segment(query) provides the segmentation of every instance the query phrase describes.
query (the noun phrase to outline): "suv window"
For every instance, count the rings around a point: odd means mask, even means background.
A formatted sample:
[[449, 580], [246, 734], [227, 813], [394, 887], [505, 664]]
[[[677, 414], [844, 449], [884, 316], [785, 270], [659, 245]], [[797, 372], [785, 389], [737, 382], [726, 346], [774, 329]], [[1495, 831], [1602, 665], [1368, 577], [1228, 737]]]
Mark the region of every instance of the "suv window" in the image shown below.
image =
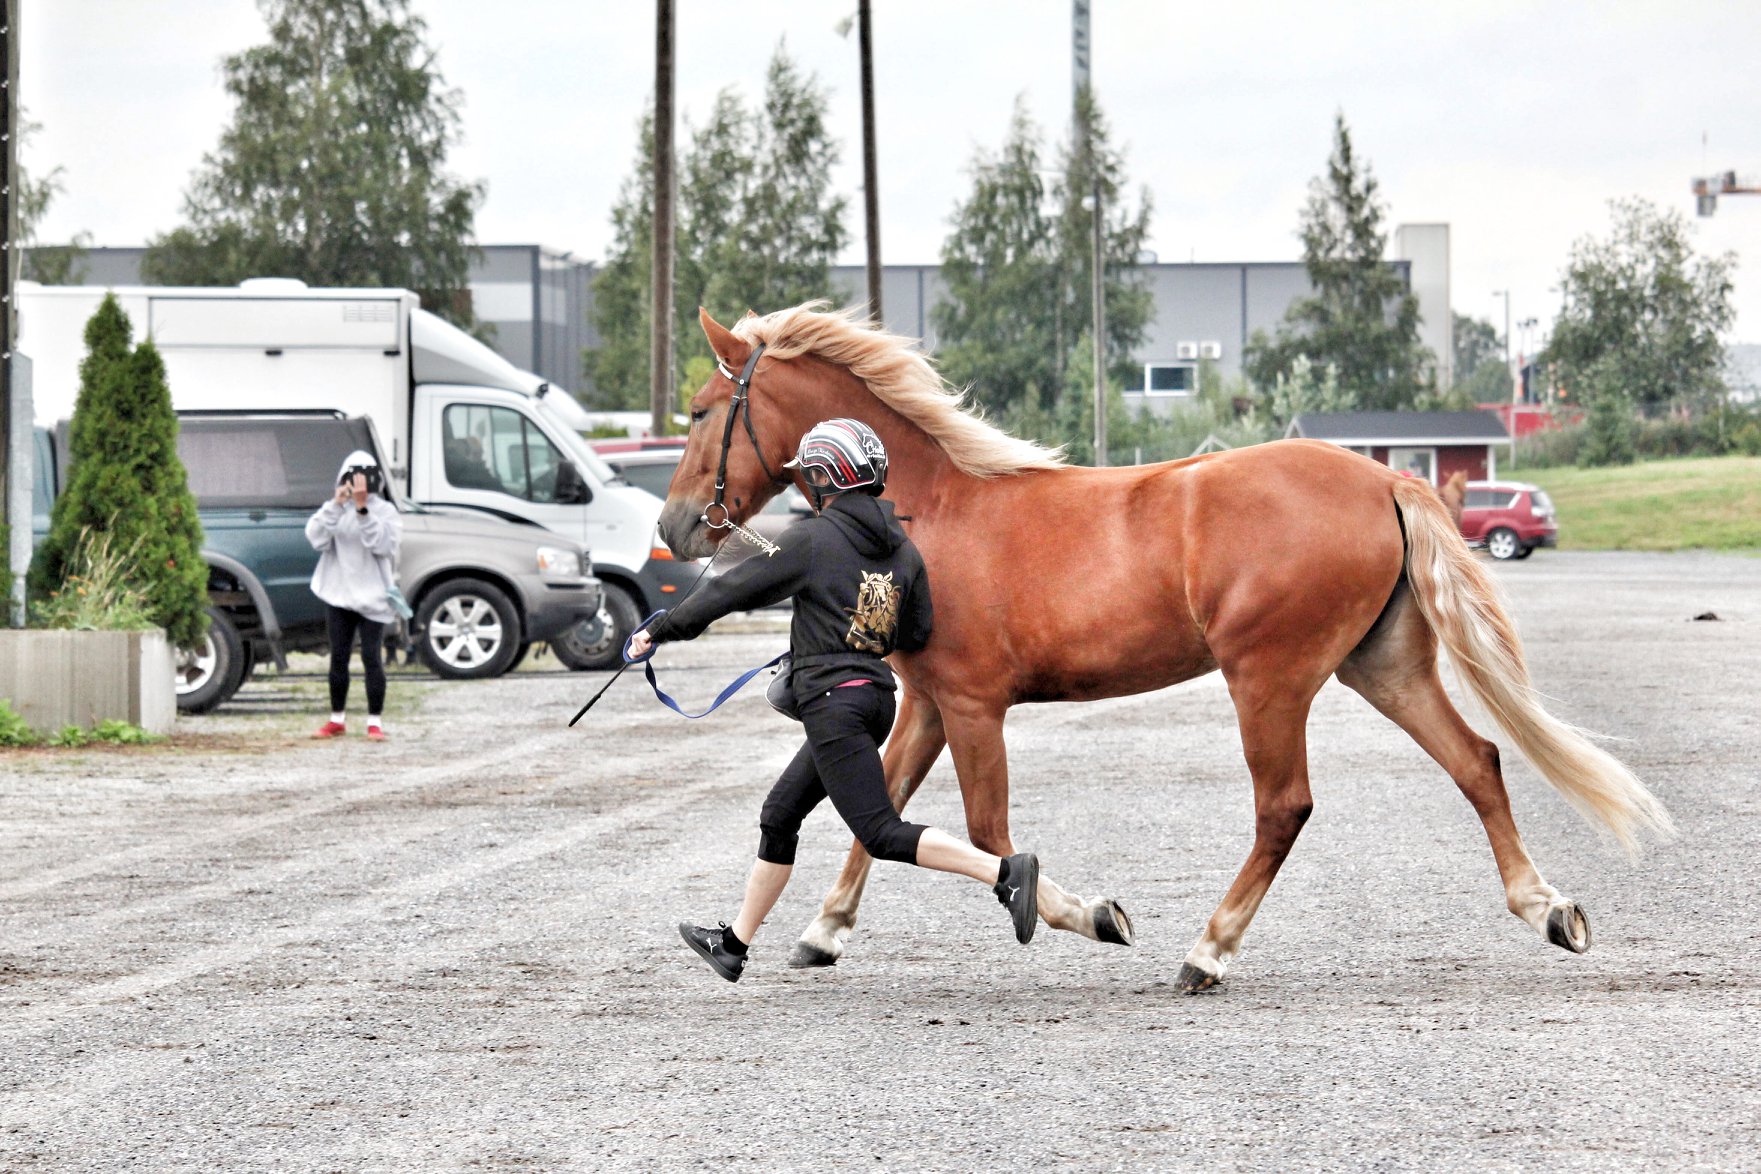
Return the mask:
[[1463, 508], [1486, 509], [1509, 509], [1514, 503], [1518, 492], [1509, 489], [1487, 488], [1485, 489], [1469, 489]]
[[351, 450], [374, 448], [364, 421], [326, 418], [194, 417], [179, 418], [178, 452], [199, 508], [277, 508], [316, 509], [333, 495], [338, 471]]
[[491, 490], [538, 503], [557, 503], [558, 471], [564, 458], [529, 418], [510, 408], [475, 405], [452, 405], [443, 413], [443, 451], [445, 479], [454, 487]]

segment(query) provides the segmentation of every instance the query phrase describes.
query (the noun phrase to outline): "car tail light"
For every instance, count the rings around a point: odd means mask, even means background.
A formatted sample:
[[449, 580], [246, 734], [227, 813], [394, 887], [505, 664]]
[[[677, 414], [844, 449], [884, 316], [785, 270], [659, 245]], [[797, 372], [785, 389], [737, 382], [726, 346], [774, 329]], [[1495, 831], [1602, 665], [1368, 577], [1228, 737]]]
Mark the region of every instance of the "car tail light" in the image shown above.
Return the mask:
[[672, 561], [674, 556], [669, 548], [661, 545], [654, 545], [651, 550], [651, 559]]

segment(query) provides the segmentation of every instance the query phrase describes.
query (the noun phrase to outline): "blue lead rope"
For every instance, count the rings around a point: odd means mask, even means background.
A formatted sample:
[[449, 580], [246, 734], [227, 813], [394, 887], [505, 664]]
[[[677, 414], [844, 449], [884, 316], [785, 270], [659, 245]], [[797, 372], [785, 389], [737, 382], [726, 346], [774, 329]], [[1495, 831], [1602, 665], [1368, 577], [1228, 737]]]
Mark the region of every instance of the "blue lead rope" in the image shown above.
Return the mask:
[[[657, 698], [664, 704], [685, 718], [695, 720], [706, 716], [718, 708], [760, 673], [777, 665], [789, 654], [785, 651], [764, 664], [748, 670], [723, 689], [705, 710], [695, 714], [686, 712], [677, 701], [660, 688], [651, 661], [658, 645], [651, 646], [649, 652], [640, 658], [630, 656], [628, 640], [623, 651], [625, 665], [643, 663], [646, 678]], [[666, 613], [666, 609], [661, 609], [643, 620], [631, 634], [644, 630]]]

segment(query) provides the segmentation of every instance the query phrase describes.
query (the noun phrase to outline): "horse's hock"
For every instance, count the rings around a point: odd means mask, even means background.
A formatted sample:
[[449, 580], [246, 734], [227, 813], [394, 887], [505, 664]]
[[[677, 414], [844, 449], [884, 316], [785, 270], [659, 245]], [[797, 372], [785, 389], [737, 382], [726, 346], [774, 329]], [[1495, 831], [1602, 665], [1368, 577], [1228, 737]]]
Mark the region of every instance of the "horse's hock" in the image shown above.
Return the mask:
[[154, 733], [170, 732], [176, 715], [174, 654], [162, 630], [132, 631], [0, 630], [0, 696], [37, 732], [48, 735], [68, 726], [88, 728], [106, 720], [123, 720]]

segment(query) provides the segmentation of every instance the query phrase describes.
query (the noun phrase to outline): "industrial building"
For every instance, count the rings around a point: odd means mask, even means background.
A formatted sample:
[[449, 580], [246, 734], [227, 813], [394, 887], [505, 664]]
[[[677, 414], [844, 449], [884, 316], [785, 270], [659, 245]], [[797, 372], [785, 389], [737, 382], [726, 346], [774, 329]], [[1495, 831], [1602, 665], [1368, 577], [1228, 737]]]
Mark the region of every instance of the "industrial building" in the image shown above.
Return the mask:
[[[1226, 378], [1240, 372], [1246, 346], [1256, 331], [1274, 332], [1291, 303], [1312, 289], [1301, 261], [1285, 262], [1145, 263], [1139, 268], [1152, 294], [1154, 309], [1140, 353], [1143, 374], [1126, 389], [1127, 400], [1158, 412], [1170, 411], [1196, 389], [1199, 364], [1210, 361]], [[576, 393], [586, 390], [582, 352], [598, 343], [591, 313], [594, 265], [567, 252], [530, 244], [481, 245], [469, 282], [473, 308], [491, 345], [512, 362]], [[1421, 341], [1436, 355], [1439, 381], [1448, 386], [1453, 348], [1450, 305], [1449, 228], [1446, 224], [1400, 225], [1392, 235], [1390, 261], [1419, 300]], [[881, 295], [888, 328], [936, 346], [931, 309], [946, 293], [937, 265], [884, 266]], [[80, 263], [84, 284], [139, 285], [143, 247], [87, 249]], [[848, 302], [866, 297], [866, 270], [860, 266], [835, 266], [832, 283]]]

